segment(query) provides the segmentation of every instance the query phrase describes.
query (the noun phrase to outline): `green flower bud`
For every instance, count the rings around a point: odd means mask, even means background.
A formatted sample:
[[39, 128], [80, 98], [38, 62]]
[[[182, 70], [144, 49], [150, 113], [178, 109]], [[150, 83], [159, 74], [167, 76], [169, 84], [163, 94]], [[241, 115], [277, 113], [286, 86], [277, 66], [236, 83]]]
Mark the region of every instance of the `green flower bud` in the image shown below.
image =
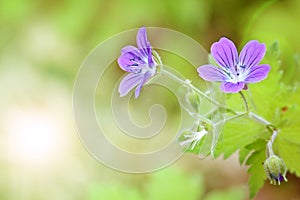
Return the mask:
[[278, 185], [276, 184], [280, 185], [280, 183], [284, 180], [286, 183], [287, 181], [286, 174], [287, 170], [286, 166], [283, 160], [279, 157], [275, 155], [271, 155], [264, 163], [264, 169], [268, 178], [269, 179], [271, 184]]
[[199, 110], [200, 104], [200, 99], [199, 95], [195, 92], [193, 91], [189, 91], [187, 94], [187, 100], [190, 104], [195, 110], [198, 114]]

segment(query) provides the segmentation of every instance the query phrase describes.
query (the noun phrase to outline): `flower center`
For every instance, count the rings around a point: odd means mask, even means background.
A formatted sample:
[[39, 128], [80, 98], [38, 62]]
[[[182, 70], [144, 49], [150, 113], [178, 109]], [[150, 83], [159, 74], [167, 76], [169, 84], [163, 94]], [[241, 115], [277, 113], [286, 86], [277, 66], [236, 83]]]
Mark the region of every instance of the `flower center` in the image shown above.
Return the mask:
[[228, 74], [229, 78], [228, 82], [234, 83], [243, 82], [245, 79], [245, 74], [244, 69], [245, 71], [245, 66], [238, 64], [234, 67], [234, 70], [230, 70], [229, 72], [229, 69], [226, 73]]
[[155, 74], [156, 72], [157, 66], [156, 62], [153, 67], [150, 67], [148, 63], [144, 63], [146, 64], [141, 65], [140, 71], [139, 69], [137, 72], [134, 73], [140, 73], [144, 74], [148, 72], [150, 72], [151, 76]]

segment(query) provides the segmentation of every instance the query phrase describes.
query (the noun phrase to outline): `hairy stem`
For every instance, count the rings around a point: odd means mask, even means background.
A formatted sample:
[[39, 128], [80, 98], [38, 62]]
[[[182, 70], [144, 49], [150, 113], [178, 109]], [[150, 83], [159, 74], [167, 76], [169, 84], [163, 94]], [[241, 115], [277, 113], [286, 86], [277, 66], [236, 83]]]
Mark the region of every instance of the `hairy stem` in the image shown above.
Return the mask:
[[262, 117], [252, 112], [249, 112], [248, 115], [250, 118], [266, 126], [266, 127], [271, 125], [271, 123]]
[[239, 93], [241, 96], [243, 100], [246, 112], [247, 113], [249, 113], [249, 108], [248, 103], [246, 99], [246, 98], [242, 92], [241, 90]]
[[268, 141], [267, 146], [267, 157], [269, 157], [275, 155], [273, 149], [273, 144], [278, 135], [278, 131], [275, 129], [274, 128], [273, 133], [270, 140]]
[[227, 123], [229, 121], [242, 117], [248, 114], [245, 112], [242, 113], [238, 113], [232, 116], [227, 118], [222, 121], [217, 122], [215, 125], [216, 126], [217, 126], [222, 123]]
[[192, 112], [188, 110], [185, 106], [181, 105], [182, 108], [192, 117], [196, 119], [201, 120], [204, 122], [211, 124], [212, 123], [211, 120], [210, 120], [204, 116], [202, 116], [198, 114]]
[[179, 83], [188, 87], [197, 93], [201, 96], [209, 101], [218, 107], [221, 107], [221, 105], [216, 101], [211, 98], [197, 88], [193, 85], [191, 83], [189, 80], [183, 80], [177, 76], [170, 72], [166, 70], [162, 69], [161, 70], [160, 72], [165, 75], [171, 78]]

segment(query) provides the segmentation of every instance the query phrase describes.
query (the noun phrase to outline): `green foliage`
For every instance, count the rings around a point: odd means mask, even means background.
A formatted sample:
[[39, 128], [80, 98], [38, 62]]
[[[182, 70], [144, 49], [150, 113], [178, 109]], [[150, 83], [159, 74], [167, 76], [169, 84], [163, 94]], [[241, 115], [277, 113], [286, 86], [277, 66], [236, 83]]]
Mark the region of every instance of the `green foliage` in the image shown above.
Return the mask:
[[[251, 110], [271, 121], [280, 130], [279, 135], [274, 144], [274, 150], [285, 162], [290, 171], [300, 177], [300, 166], [297, 162], [300, 158], [299, 137], [300, 129], [298, 124], [300, 99], [299, 94], [299, 87], [294, 87], [291, 83], [299, 80], [300, 65], [299, 56], [293, 54], [300, 50], [299, 39], [299, 13], [300, 1], [295, 0], [285, 1], [258, 1], [248, 2], [233, 0], [226, 4], [222, 1], [215, 1], [193, 0], [185, 4], [175, 1], [161, 1], [155, 0], [149, 4], [137, 0], [121, 1], [97, 1], [93, 0], [81, 1], [54, 1], [13, 0], [2, 1], [0, 6], [2, 27], [0, 31], [1, 73], [1, 78], [3, 91], [2, 98], [13, 92], [18, 94], [17, 102], [20, 107], [16, 107], [11, 101], [1, 100], [2, 107], [6, 109], [23, 109], [29, 102], [33, 109], [39, 110], [44, 101], [41, 94], [48, 93], [47, 100], [52, 101], [57, 98], [48, 89], [47, 84], [61, 92], [61, 87], [72, 85], [79, 66], [90, 50], [100, 42], [121, 31], [142, 26], [154, 26], [170, 28], [186, 34], [198, 41], [209, 51], [209, 46], [220, 37], [224, 35], [232, 39], [243, 38], [244, 42], [254, 39], [268, 43], [268, 53], [263, 63], [269, 63], [273, 67], [270, 76], [261, 83], [250, 85], [250, 91], [247, 95]], [[48, 190], [53, 192], [40, 194], [38, 185], [45, 186], [44, 182], [37, 183], [34, 176], [25, 179], [22, 174], [28, 174], [28, 169], [6, 158], [1, 166], [2, 178], [0, 193], [0, 199], [82, 199], [82, 192], [77, 189], [82, 187], [82, 182], [75, 181], [80, 177], [84, 177], [87, 185], [94, 183], [104, 172], [99, 166], [76, 142], [66, 144], [71, 147], [63, 151], [66, 163], [73, 167], [65, 174], [56, 173], [56, 167], [60, 164], [54, 162], [49, 173], [44, 177]], [[222, 135], [223, 140], [219, 142], [214, 154], [219, 155], [223, 154], [226, 158], [239, 150], [240, 162], [249, 165], [251, 193], [253, 197], [264, 182], [265, 177], [261, 163], [265, 158], [265, 144], [270, 135], [263, 126], [257, 124], [247, 119], [238, 119], [227, 124]], [[150, 186], [155, 194], [155, 184], [160, 185], [160, 191], [164, 188], [158, 181], [160, 176], [171, 180], [164, 183], [178, 189], [181, 181], [196, 190], [179, 191], [189, 196], [188, 192], [195, 194], [197, 190], [204, 191], [201, 185], [197, 188], [190, 183], [190, 176], [180, 176], [173, 171], [174, 178], [170, 177], [173, 172], [161, 172], [149, 177], [149, 186], [147, 179], [144, 188], [122, 183], [121, 179], [111, 176], [111, 182], [95, 186], [91, 189], [90, 199], [145, 199], [145, 192], [150, 193]], [[244, 106], [239, 95], [227, 95], [227, 103], [229, 107], [238, 110], [243, 110]], [[190, 70], [178, 62], [178, 69], [182, 69], [182, 74], [187, 77], [193, 77], [193, 83], [201, 85], [200, 80], [195, 70]], [[28, 69], [33, 71], [32, 81], [21, 81], [19, 74], [20, 69]], [[73, 141], [73, 126], [66, 123], [63, 128], [67, 141]], [[206, 136], [192, 152], [198, 154], [203, 151], [200, 144], [210, 141]], [[72, 89], [68, 88], [62, 95], [66, 102], [70, 102]], [[23, 85], [35, 92], [22, 92], [14, 85]], [[36, 83], [35, 78], [43, 80], [38, 88], [31, 87], [31, 82]], [[1, 140], [6, 145], [6, 138], [8, 134], [1, 134]], [[1, 155], [10, 159], [9, 151], [3, 151]], [[166, 99], [170, 107], [174, 106], [177, 102]], [[109, 83], [113, 82], [119, 74], [113, 74]], [[228, 195], [224, 192], [217, 192], [223, 199]], [[207, 198], [216, 198], [213, 191]], [[290, 85], [280, 84], [282, 78]], [[57, 101], [58, 108], [64, 101]], [[48, 181], [47, 176], [52, 177], [54, 181]], [[284, 69], [284, 74], [280, 73], [280, 68]], [[12, 170], [22, 168], [21, 172]], [[163, 100], [165, 96], [158, 96], [157, 97]], [[170, 66], [174, 67], [177, 59]], [[279, 42], [271, 44], [275, 39]], [[281, 62], [277, 63], [280, 55]], [[241, 41], [240, 46], [246, 44]], [[21, 186], [16, 188], [16, 183]], [[259, 13], [255, 12], [259, 7]], [[39, 53], [34, 49], [40, 49]]]
[[[248, 173], [251, 174], [251, 175], [248, 181], [249, 186], [250, 190], [250, 197], [253, 198], [259, 190], [264, 184], [265, 178], [266, 180], [266, 175], [264, 170], [263, 167], [263, 162], [265, 161], [266, 157], [266, 151], [265, 153], [266, 148], [266, 144], [265, 140], [259, 139], [249, 144], [240, 150], [240, 164], [244, 163], [249, 166]], [[241, 155], [241, 152], [245, 152], [245, 151], [248, 152], [247, 156], [243, 158], [241, 156], [243, 156], [243, 153]]]
[[241, 164], [245, 163], [245, 164], [249, 166], [248, 173], [252, 175], [249, 177], [250, 196], [253, 197], [263, 185], [264, 181], [266, 178], [262, 164], [266, 158], [265, 147], [266, 149], [266, 141], [270, 135], [268, 131], [262, 126], [248, 119], [238, 119], [231, 122], [229, 122], [225, 125], [223, 134], [223, 138], [216, 147], [215, 156], [219, 156], [223, 154], [225, 159], [231, 156], [235, 151], [239, 150], [240, 154], [239, 159]]
[[[299, 132], [299, 127], [296, 125], [298, 117], [300, 113], [299, 107], [300, 103], [299, 98], [299, 89], [295, 86], [285, 84], [281, 82], [283, 72], [280, 69], [280, 54], [277, 41], [269, 46], [266, 58], [263, 62], [271, 65], [272, 69], [267, 79], [259, 84], [254, 86], [251, 89], [253, 102], [255, 102], [255, 106], [252, 108], [256, 108], [257, 112], [272, 123], [273, 125], [279, 129], [279, 135], [275, 141], [274, 148], [275, 153], [279, 155], [285, 161], [289, 171], [294, 173], [299, 176], [300, 168], [297, 162], [300, 158], [299, 153], [300, 145], [300, 139], [297, 135]], [[266, 176], [262, 168], [261, 163], [265, 158], [265, 153], [264, 153], [266, 144], [264, 145], [260, 143], [261, 148], [258, 146], [253, 148], [254, 152], [249, 158], [246, 163], [250, 167], [248, 172], [251, 174], [249, 181], [251, 198], [253, 197], [263, 185], [263, 180], [265, 180]], [[242, 157], [244, 152], [242, 151]]]
[[[298, 162], [300, 159], [300, 138], [299, 136], [300, 128], [297, 121], [300, 115], [300, 99], [299, 95], [300, 89], [295, 84], [293, 85], [282, 82], [283, 71], [281, 69], [281, 64], [279, 46], [278, 42], [267, 44], [267, 52], [265, 58], [261, 63], [267, 63], [272, 67], [267, 79], [259, 83], [249, 85], [249, 89], [246, 94], [249, 106], [251, 111], [266, 119], [279, 130], [279, 134], [274, 144], [274, 152], [284, 160], [290, 172], [300, 176], [300, 166]], [[229, 157], [235, 152], [239, 150], [239, 159], [240, 163], [249, 166], [248, 172], [250, 176], [249, 180], [250, 196], [252, 199], [264, 184], [266, 177], [262, 164], [266, 159], [266, 145], [272, 134], [265, 126], [252, 119], [245, 117], [241, 117], [227, 122], [224, 127], [221, 140], [219, 141], [214, 153], [216, 157], [223, 155], [225, 159]], [[242, 98], [237, 94], [227, 95], [227, 100], [226, 105], [230, 108], [237, 111], [244, 112], [245, 108]], [[199, 144], [193, 152], [196, 154], [202, 144]]]
[[285, 162], [290, 172], [295, 173], [298, 177], [300, 174], [300, 168], [298, 162], [300, 158], [299, 150], [300, 148], [300, 138], [298, 134], [300, 129], [298, 122], [300, 112], [299, 105], [300, 107], [299, 88], [295, 85], [290, 85], [281, 82], [282, 74], [280, 71], [280, 58], [277, 56], [269, 56], [279, 54], [270, 52], [271, 51], [277, 51], [273, 48], [269, 48], [269, 53], [267, 54], [265, 63], [270, 63], [272, 70], [267, 80], [263, 82], [260, 88], [256, 88], [253, 92], [253, 98], [254, 102], [257, 102], [257, 108], [263, 116], [273, 123], [273, 125], [279, 129], [279, 134], [274, 144], [274, 148], [275, 154], [278, 154]]
[[[282, 127], [280, 130], [279, 136], [278, 137], [274, 144], [275, 151], [276, 151], [285, 162], [287, 166], [287, 167], [291, 173], [295, 173], [299, 178], [300, 174], [300, 167], [299, 163], [300, 157], [300, 139], [299, 135], [300, 131], [299, 123], [300, 107], [299, 109], [300, 103], [299, 98], [295, 99], [297, 95], [291, 95], [289, 99], [289, 101], [294, 100], [298, 101], [298, 104], [293, 106], [289, 107], [286, 113], [282, 114]], [[299, 88], [296, 93], [300, 92]]]
[[225, 159], [229, 157], [235, 152], [239, 149], [240, 149], [252, 143], [258, 139], [258, 138], [263, 139], [267, 139], [269, 135], [267, 131], [264, 130], [263, 126], [259, 125], [256, 123], [248, 119], [244, 119], [240, 118], [225, 124], [223, 134], [223, 138], [219, 143], [216, 148], [215, 155], [217, 157], [223, 154]]
[[[300, 170], [299, 164], [297, 162], [300, 158], [299, 154], [300, 146], [299, 129], [297, 120], [300, 113], [299, 107], [300, 103], [299, 98], [299, 88], [293, 85], [288, 85], [281, 82], [283, 73], [280, 69], [280, 54], [277, 41], [269, 46], [265, 59], [262, 63], [267, 63], [271, 65], [272, 69], [267, 79], [261, 83], [251, 86], [251, 96], [254, 103], [251, 110], [256, 110], [255, 112], [262, 116], [272, 123], [275, 127], [279, 129], [279, 134], [274, 144], [274, 150], [285, 162], [290, 172], [294, 173], [299, 176]], [[266, 178], [263, 168], [261, 164], [266, 158], [265, 154], [266, 142], [259, 140], [246, 147], [248, 151], [252, 149], [252, 153], [246, 162], [250, 167], [248, 171], [251, 175], [249, 179], [250, 192], [250, 196], [253, 197], [263, 185], [264, 181]], [[240, 152], [240, 161], [244, 161], [247, 150], [243, 149]]]

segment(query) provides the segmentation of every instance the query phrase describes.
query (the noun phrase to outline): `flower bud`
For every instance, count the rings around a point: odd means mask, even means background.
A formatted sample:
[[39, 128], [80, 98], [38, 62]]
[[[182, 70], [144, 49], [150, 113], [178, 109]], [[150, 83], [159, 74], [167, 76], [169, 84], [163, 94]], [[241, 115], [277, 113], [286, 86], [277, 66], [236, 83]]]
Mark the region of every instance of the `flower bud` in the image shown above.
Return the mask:
[[199, 110], [200, 102], [200, 98], [198, 94], [194, 91], [189, 91], [187, 94], [187, 100], [190, 104], [195, 110], [198, 114]]
[[280, 185], [280, 182], [284, 181], [287, 182], [286, 174], [287, 170], [286, 166], [283, 160], [279, 157], [275, 155], [271, 155], [264, 163], [264, 169], [268, 178], [269, 179], [271, 184], [278, 185], [276, 184]]

